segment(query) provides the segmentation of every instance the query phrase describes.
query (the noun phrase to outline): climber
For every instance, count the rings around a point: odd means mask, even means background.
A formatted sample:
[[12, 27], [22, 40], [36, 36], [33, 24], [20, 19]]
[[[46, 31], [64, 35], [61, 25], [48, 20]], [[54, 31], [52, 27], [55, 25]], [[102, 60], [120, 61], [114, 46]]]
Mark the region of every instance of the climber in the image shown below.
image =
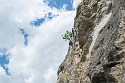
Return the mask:
[[74, 39], [74, 28], [72, 28], [72, 35]]
[[74, 44], [76, 41], [76, 32], [75, 28], [72, 28], [72, 33], [74, 40]]
[[72, 46], [73, 46], [73, 44], [71, 40], [69, 40], [69, 45]]
[[76, 43], [76, 30], [74, 28], [74, 39]]

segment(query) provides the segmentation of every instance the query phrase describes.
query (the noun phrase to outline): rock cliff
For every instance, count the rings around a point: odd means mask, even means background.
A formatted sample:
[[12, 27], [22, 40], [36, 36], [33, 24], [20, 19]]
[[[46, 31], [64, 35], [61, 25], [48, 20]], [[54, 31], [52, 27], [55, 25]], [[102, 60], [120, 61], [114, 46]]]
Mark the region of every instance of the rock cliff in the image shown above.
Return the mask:
[[59, 65], [57, 83], [125, 83], [125, 57], [124, 59], [125, 52], [125, 0], [84, 0], [78, 5], [77, 9], [77, 13], [76, 16], [74, 20], [74, 27], [76, 30], [76, 41], [75, 43], [73, 38], [73, 46], [69, 46], [68, 52], [64, 60], [60, 66]]

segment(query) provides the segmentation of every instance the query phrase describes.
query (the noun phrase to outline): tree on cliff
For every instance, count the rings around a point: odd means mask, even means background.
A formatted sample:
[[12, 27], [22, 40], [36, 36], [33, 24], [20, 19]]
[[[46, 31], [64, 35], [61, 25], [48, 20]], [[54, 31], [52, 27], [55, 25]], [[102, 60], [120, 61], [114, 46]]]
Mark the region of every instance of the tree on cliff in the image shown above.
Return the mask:
[[67, 30], [63, 36], [62, 34], [63, 40], [64, 38], [66, 42], [68, 40], [71, 41], [73, 35], [72, 32]]

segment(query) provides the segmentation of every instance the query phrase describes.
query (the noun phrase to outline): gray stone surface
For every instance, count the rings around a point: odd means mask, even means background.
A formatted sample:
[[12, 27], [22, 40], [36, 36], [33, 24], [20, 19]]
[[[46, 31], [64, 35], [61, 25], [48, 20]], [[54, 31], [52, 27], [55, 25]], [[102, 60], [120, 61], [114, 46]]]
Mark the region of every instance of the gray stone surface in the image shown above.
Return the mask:
[[[74, 20], [74, 26], [77, 32], [77, 40], [72, 48], [69, 46], [68, 52], [64, 60], [60, 66], [59, 65], [57, 83], [125, 83], [125, 57], [124, 59], [125, 51], [125, 0], [83, 0], [83, 2], [79, 4], [77, 8], [77, 12], [76, 16]], [[95, 27], [98, 26], [103, 19], [106, 15], [110, 14], [111, 12], [111, 16], [108, 20], [104, 27], [100, 26], [102, 28], [99, 32], [96, 39], [91, 51], [89, 50], [91, 46], [93, 40], [93, 36], [92, 35], [95, 30]]]

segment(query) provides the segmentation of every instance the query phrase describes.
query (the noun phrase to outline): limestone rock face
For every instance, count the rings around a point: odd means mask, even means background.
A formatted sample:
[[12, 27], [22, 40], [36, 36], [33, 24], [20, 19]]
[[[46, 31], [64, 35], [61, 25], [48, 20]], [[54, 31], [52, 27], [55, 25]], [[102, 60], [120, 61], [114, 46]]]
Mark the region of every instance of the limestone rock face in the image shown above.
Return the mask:
[[76, 40], [77, 38], [76, 43], [73, 38], [73, 46], [69, 46], [68, 52], [64, 60], [60, 66], [59, 65], [57, 83], [125, 83], [125, 57], [124, 59], [125, 51], [125, 0], [82, 0], [84, 1], [80, 3], [77, 8], [77, 12], [76, 16], [74, 20], [74, 27], [76, 30], [77, 35]]

